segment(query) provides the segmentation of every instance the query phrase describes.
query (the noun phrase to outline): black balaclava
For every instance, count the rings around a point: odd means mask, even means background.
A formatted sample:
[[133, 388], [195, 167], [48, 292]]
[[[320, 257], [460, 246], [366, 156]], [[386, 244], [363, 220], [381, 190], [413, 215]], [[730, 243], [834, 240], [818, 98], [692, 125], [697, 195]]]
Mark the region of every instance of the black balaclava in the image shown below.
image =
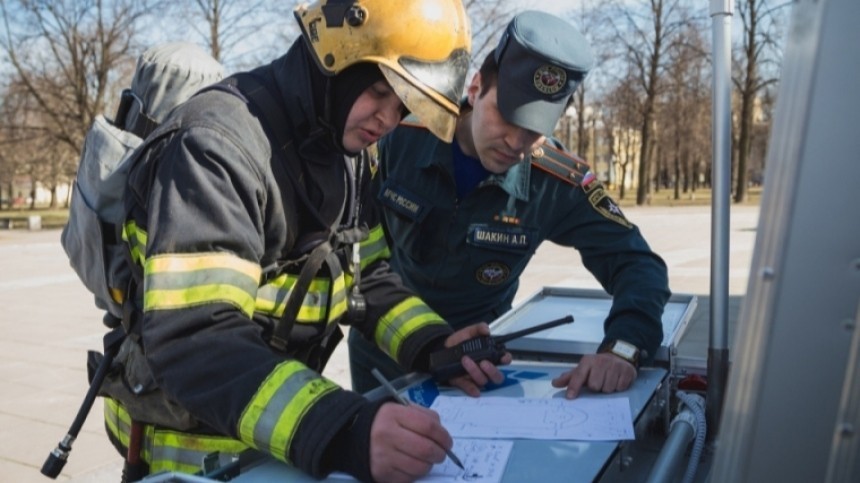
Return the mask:
[[329, 122], [333, 130], [335, 145], [344, 153], [354, 156], [359, 153], [347, 152], [343, 146], [342, 141], [346, 122], [353, 105], [362, 92], [376, 82], [384, 79], [383, 74], [375, 63], [360, 63], [349, 67], [330, 79], [329, 106], [323, 111], [329, 114]]

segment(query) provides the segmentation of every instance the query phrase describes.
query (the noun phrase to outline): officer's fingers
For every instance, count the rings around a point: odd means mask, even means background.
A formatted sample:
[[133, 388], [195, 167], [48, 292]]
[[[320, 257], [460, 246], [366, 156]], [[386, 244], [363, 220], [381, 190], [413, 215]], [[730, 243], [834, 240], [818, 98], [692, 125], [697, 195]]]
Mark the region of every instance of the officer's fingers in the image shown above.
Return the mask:
[[552, 380], [551, 383], [553, 387], [559, 388], [567, 386], [569, 380], [571, 376], [572, 370], [563, 373]]
[[611, 393], [616, 391], [620, 384], [621, 372], [615, 368], [612, 368], [604, 372], [602, 388], [601, 386], [600, 391], [606, 393]]
[[491, 361], [485, 360], [481, 361], [479, 365], [484, 374], [489, 378], [489, 380], [496, 384], [500, 384], [505, 380], [505, 376]]
[[475, 336], [487, 336], [491, 335], [489, 325], [485, 322], [480, 322], [471, 326], [475, 332]]
[[565, 396], [568, 399], [573, 399], [578, 396], [583, 385], [589, 377], [591, 370], [590, 364], [580, 362], [574, 369], [568, 372], [567, 383], [567, 390]]
[[478, 397], [480, 394], [480, 387], [475, 384], [472, 380], [470, 376], [461, 376], [452, 379], [448, 382], [451, 385], [458, 388], [468, 395], [474, 397]]
[[477, 324], [470, 325], [455, 332], [446, 339], [445, 346], [447, 347], [451, 347], [470, 339], [484, 335], [489, 335], [489, 328], [487, 324], [482, 322]]
[[591, 370], [590, 369], [587, 381], [587, 385], [592, 391], [599, 392], [603, 390], [604, 384], [606, 377], [606, 372], [605, 368], [600, 368], [596, 367]]
[[622, 370], [616, 390], [621, 391], [628, 389], [636, 378], [637, 374], [636, 368], [628, 362], [624, 361], [625, 366]]
[[[479, 387], [486, 385], [489, 380], [482, 367], [468, 356], [463, 356], [461, 359], [461, 364], [466, 371], [467, 375], [471, 378], [475, 385]], [[483, 361], [488, 363], [491, 367], [493, 364], [488, 361]]]

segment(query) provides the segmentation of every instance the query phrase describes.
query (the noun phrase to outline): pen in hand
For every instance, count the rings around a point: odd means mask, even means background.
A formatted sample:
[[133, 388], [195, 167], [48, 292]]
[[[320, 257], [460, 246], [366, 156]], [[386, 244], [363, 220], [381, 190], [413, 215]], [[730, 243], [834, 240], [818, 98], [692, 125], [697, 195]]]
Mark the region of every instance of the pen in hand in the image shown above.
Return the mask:
[[[381, 373], [378, 369], [374, 368], [371, 371], [373, 375], [394, 398], [401, 404], [408, 407], [410, 404], [408, 400], [401, 395]], [[450, 450], [446, 449], [446, 454], [460, 469], [465, 471], [465, 468], [459, 458]]]

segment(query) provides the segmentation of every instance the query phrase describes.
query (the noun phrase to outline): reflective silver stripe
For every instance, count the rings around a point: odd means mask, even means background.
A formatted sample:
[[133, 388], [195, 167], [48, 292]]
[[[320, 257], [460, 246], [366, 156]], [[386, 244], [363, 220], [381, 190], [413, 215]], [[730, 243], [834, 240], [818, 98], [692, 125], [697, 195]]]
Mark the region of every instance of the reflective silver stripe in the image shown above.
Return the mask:
[[[255, 306], [257, 312], [273, 316], [279, 317], [283, 314], [286, 300], [296, 281], [296, 275], [282, 275], [262, 286], [258, 291]], [[331, 282], [327, 279], [314, 279], [311, 283], [297, 315], [296, 323], [313, 323], [320, 322], [324, 319], [329, 300], [328, 293]]]
[[296, 360], [287, 360], [276, 367], [260, 387], [246, 407], [239, 421], [239, 434], [243, 441], [280, 459], [286, 460], [290, 452], [290, 447], [293, 438], [305, 415], [324, 396], [338, 389], [337, 385], [319, 375]]
[[[262, 414], [254, 428], [254, 441], [265, 446], [260, 446], [268, 449], [273, 431], [287, 406], [291, 403], [305, 386], [310, 382], [319, 378], [317, 373], [309, 369], [304, 369], [296, 372], [289, 377], [275, 392], [270, 399], [265, 410]], [[299, 421], [294, 421], [296, 427]]]
[[419, 299], [415, 297], [409, 297], [394, 307], [380, 319], [375, 332], [375, 340], [380, 347], [396, 360], [399, 360], [399, 352], [404, 341], [414, 332], [429, 325], [446, 324], [443, 319]]
[[370, 232], [367, 239], [363, 240], [360, 244], [360, 248], [361, 268], [363, 269], [368, 265], [381, 259], [386, 259], [390, 258], [390, 251], [384, 236], [384, 232], [381, 225], [377, 225]]
[[[152, 425], [144, 425], [144, 431], [141, 443], [141, 458], [149, 464], [151, 473], [163, 471], [176, 471], [186, 473], [195, 473], [201, 469], [203, 458], [212, 453], [219, 452], [222, 463], [227, 463], [249, 447], [240, 441], [228, 437], [207, 435], [199, 435], [169, 430], [155, 430]], [[131, 433], [131, 419], [125, 409], [116, 401], [105, 397], [105, 417], [108, 429], [123, 446], [128, 447]]]
[[204, 435], [198, 435], [167, 430], [157, 430], [151, 433], [152, 449], [151, 456], [149, 461], [151, 473], [168, 470], [192, 473], [200, 470], [205, 457], [215, 452], [219, 453], [221, 462], [228, 463], [240, 453], [249, 447], [241, 442], [228, 437]]

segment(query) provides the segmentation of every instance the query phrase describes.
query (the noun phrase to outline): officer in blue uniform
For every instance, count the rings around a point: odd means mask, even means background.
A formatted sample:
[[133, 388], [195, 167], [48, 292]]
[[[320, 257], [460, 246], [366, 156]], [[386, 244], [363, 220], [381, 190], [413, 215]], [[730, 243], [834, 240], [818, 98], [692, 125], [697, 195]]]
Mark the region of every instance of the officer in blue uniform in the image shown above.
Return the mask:
[[[379, 143], [380, 163], [376, 181], [396, 273], [454, 328], [495, 319], [510, 309], [520, 277], [539, 245], [546, 240], [578, 250], [584, 264], [614, 299], [605, 323], [605, 337], [597, 353], [583, 356], [578, 365], [552, 382], [557, 387], [567, 387], [567, 397], [574, 398], [584, 385], [595, 391], [612, 392], [627, 389], [636, 377], [639, 364], [650, 362], [662, 340], [661, 314], [670, 295], [665, 262], [650, 249], [637, 227], [628, 221], [583, 160], [567, 153], [550, 135], [577, 87], [594, 63], [588, 42], [568, 23], [548, 13], [529, 11], [518, 14], [507, 27], [495, 51], [489, 55], [469, 85], [451, 144], [440, 140], [409, 118]], [[394, 362], [352, 329], [349, 342], [353, 390], [364, 392], [378, 385], [368, 371], [376, 366], [391, 378], [403, 374]]]

